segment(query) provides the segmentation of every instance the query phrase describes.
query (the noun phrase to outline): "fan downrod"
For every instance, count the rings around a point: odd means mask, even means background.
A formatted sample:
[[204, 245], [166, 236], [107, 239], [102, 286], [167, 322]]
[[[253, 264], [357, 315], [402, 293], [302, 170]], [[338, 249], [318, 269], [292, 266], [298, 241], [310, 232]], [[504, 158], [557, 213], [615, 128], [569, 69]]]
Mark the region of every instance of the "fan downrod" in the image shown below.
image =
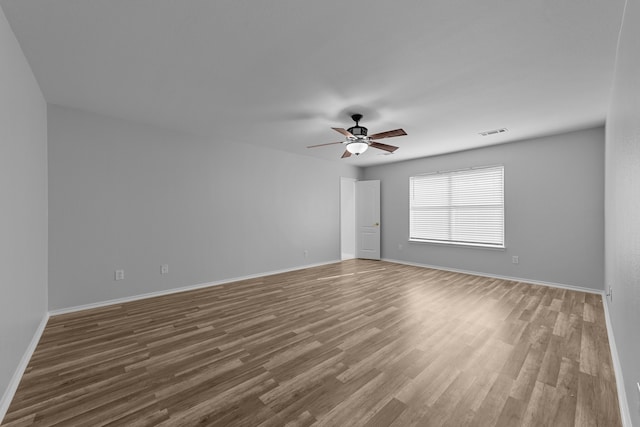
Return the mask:
[[362, 118], [363, 117], [362, 114], [352, 114], [351, 116], [352, 120], [354, 120], [356, 122], [356, 126], [360, 125], [359, 124], [359, 122]]

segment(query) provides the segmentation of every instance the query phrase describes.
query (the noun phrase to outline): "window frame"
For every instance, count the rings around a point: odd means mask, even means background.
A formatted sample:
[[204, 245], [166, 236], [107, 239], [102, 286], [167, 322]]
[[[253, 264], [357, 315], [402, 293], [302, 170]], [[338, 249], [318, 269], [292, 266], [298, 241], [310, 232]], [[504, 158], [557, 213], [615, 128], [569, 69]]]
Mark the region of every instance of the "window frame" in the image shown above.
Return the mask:
[[[505, 250], [506, 246], [505, 193], [505, 168], [503, 164], [495, 164], [497, 165], [479, 166], [452, 170], [440, 171], [411, 175], [409, 179], [409, 237], [408, 241], [412, 243], [421, 243], [452, 246], [501, 250]], [[421, 238], [412, 236], [412, 230], [414, 225], [412, 219], [413, 205], [414, 179], [427, 176], [438, 175], [450, 177], [455, 175], [460, 176], [469, 171], [489, 169], [497, 169], [499, 167], [502, 187], [501, 192], [502, 202], [499, 206], [501, 207], [502, 228], [501, 232], [502, 242], [500, 243], [464, 241], [451, 239], [451, 232], [448, 240]], [[450, 230], [452, 226], [451, 213], [457, 208], [450, 200], [448, 204], [441, 209], [449, 211], [448, 226]], [[451, 190], [451, 182], [449, 182], [449, 193]], [[477, 207], [484, 206], [479, 204]]]

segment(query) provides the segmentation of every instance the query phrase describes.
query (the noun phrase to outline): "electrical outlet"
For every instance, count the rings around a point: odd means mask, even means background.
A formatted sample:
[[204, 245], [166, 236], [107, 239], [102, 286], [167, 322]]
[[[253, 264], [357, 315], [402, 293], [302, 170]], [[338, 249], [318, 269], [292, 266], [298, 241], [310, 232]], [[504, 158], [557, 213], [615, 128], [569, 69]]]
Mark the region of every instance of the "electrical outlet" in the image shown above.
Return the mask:
[[401, 251], [402, 251], [403, 247], [403, 246], [402, 244], [398, 244], [398, 250]]
[[611, 302], [612, 300], [612, 288], [610, 285], [608, 288], [608, 291], [606, 295], [609, 299]]
[[512, 263], [515, 264], [519, 264], [519, 256], [512, 256]]
[[161, 274], [167, 274], [169, 272], [169, 268], [168, 264], [164, 264], [162, 265], [161, 266]]
[[115, 273], [115, 281], [124, 280], [124, 270], [116, 270]]
[[308, 258], [308, 250], [304, 250], [303, 253], [305, 258]]

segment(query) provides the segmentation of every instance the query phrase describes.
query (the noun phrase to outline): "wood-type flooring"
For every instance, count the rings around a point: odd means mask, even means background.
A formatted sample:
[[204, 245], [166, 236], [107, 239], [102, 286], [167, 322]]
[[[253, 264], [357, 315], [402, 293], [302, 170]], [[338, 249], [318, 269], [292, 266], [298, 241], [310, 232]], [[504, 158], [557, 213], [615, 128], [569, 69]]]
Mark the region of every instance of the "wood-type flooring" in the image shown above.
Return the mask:
[[384, 262], [353, 260], [329, 265], [51, 317], [1, 426], [193, 426], [197, 425], [228, 426], [611, 426], [621, 426], [614, 374], [600, 295]]

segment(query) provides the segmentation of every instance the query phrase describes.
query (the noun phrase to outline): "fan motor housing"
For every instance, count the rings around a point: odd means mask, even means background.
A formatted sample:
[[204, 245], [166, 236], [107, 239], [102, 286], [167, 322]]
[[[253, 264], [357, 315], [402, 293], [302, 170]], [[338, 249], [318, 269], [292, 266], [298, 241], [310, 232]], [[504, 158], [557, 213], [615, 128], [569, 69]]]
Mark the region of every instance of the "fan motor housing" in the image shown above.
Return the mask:
[[356, 137], [366, 137], [368, 132], [367, 128], [359, 126], [354, 126], [348, 129], [348, 131], [353, 135]]

